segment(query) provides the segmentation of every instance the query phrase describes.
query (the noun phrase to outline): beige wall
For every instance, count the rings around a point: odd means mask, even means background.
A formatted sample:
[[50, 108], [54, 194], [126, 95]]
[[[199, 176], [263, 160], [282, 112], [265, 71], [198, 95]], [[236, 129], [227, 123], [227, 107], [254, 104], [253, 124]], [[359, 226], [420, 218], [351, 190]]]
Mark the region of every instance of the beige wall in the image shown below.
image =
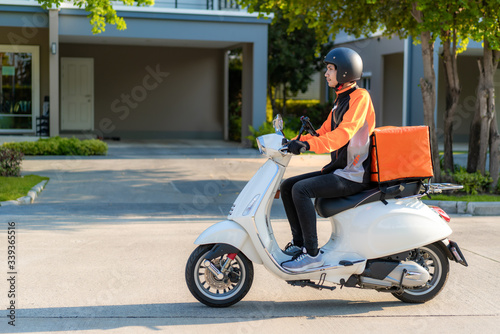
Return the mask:
[[215, 49], [178, 48], [78, 44], [60, 43], [60, 57], [88, 57], [94, 59], [94, 85], [95, 105], [94, 118], [95, 132], [106, 137], [120, 137], [124, 139], [184, 138], [223, 139], [223, 51]]
[[[470, 126], [475, 110], [476, 95], [479, 73], [477, 62], [478, 56], [468, 56], [462, 55], [458, 57], [458, 67], [461, 89], [461, 93], [458, 106], [454, 120], [454, 143], [468, 143], [468, 135], [470, 131]], [[443, 125], [444, 113], [446, 106], [446, 80], [442, 63], [440, 60], [439, 69], [439, 78], [438, 87], [439, 91], [438, 98], [438, 108], [437, 123], [439, 136], [443, 139]], [[500, 129], [500, 96], [499, 92], [500, 88], [500, 70], [497, 70], [495, 76], [496, 100], [497, 120]]]
[[[384, 118], [386, 114], [394, 112], [393, 109], [387, 112], [383, 109], [386, 105], [385, 100], [384, 90], [389, 87], [384, 87], [384, 82], [388, 81], [384, 77], [385, 73], [384, 68], [384, 56], [396, 53], [402, 53], [404, 48], [404, 41], [396, 38], [391, 39], [381, 38], [372, 38], [340, 45], [352, 48], [359, 53], [363, 61], [363, 72], [371, 72], [371, 86], [370, 93], [374, 106], [376, 114], [376, 126], [389, 125]], [[396, 69], [391, 63], [391, 67], [403, 73], [403, 68], [401, 62], [401, 69]], [[402, 113], [402, 104], [397, 112]], [[403, 85], [403, 81], [394, 85]], [[388, 106], [390, 106], [394, 103], [389, 103]], [[393, 120], [391, 118], [389, 122]], [[389, 86], [393, 88], [394, 86]]]
[[44, 96], [49, 96], [49, 44], [48, 29], [44, 28], [32, 28], [0, 27], [0, 44], [17, 45], [39, 45], [40, 65], [40, 110], [42, 110]]

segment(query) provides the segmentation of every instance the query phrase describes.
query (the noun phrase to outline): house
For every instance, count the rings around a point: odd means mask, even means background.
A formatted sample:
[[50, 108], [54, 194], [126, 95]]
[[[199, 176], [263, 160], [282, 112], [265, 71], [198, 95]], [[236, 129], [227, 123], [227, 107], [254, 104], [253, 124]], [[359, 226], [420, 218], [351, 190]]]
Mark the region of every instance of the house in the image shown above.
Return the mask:
[[37, 118], [47, 113], [50, 126], [50, 136], [75, 135], [94, 137], [119, 137], [123, 139], [227, 139], [228, 119], [227, 95], [228, 77], [228, 49], [243, 48], [242, 110], [242, 128], [245, 135], [249, 125], [258, 126], [265, 122], [267, 73], [267, 41], [269, 20], [247, 12], [229, 0], [157, 0], [153, 7], [135, 7], [116, 4], [114, 8], [126, 20], [127, 30], [120, 31], [108, 24], [104, 33], [93, 35], [86, 11], [65, 3], [59, 9], [43, 10], [36, 0], [0, 0], [0, 66], [2, 90], [0, 96], [0, 134], [37, 135]]

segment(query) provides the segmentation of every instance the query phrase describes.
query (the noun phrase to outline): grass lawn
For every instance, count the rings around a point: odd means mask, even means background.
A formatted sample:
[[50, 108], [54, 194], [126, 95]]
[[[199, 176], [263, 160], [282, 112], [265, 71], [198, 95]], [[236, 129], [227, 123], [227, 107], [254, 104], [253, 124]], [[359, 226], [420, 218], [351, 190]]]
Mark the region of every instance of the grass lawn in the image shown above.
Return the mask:
[[44, 180], [49, 180], [49, 177], [43, 177], [35, 175], [28, 175], [21, 177], [0, 177], [0, 201], [15, 200], [21, 197], [26, 196], [29, 190], [33, 187], [39, 183]]
[[[500, 202], [500, 195], [487, 194], [469, 195], [454, 195], [434, 194], [436, 195], [431, 195], [432, 199], [432, 200], [449, 201], [453, 201], [474, 202]], [[422, 198], [425, 199], [429, 199], [427, 198]]]

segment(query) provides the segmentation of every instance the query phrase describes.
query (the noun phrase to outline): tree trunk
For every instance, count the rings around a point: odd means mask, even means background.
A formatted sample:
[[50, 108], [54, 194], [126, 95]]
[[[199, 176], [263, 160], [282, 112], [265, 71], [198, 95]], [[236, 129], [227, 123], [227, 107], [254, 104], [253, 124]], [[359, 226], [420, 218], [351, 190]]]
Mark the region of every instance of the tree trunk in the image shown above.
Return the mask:
[[478, 111], [479, 95], [480, 86], [482, 86], [482, 80], [480, 75], [477, 91], [477, 97], [475, 111], [470, 127], [469, 140], [468, 158], [467, 163], [467, 172], [472, 173], [476, 172], [478, 167], [479, 151], [480, 140], [481, 126], [481, 118]]
[[490, 91], [488, 107], [488, 117], [491, 117], [491, 121], [489, 131], [490, 136], [489, 141], [489, 147], [490, 157], [489, 168], [490, 174], [493, 180], [491, 187], [494, 190], [497, 184], [499, 176], [500, 160], [500, 136], [498, 129], [495, 101], [495, 92], [494, 73], [496, 72], [500, 58], [500, 50], [496, 50], [491, 52], [491, 58], [492, 62], [491, 75], [486, 78], [492, 81], [487, 83], [488, 87], [491, 87]]
[[494, 191], [498, 183], [500, 168], [500, 135], [498, 131], [498, 127], [496, 117], [494, 113], [490, 128], [490, 155], [489, 168], [490, 174], [493, 180], [490, 188]]
[[282, 107], [283, 115], [287, 114], [286, 113], [286, 102], [287, 92], [286, 83], [284, 83], [283, 86], [283, 109]]
[[268, 94], [273, 112], [273, 118], [280, 112], [277, 110], [276, 101], [276, 96], [277, 95], [273, 94], [273, 88], [269, 83], [268, 85]]
[[487, 115], [488, 95], [488, 90], [486, 87], [486, 80], [483, 72], [483, 85], [478, 93], [478, 103], [476, 104], [480, 117], [480, 123], [479, 146], [479, 152], [476, 170], [484, 175], [486, 170], [486, 163], [488, 151], [489, 140], [489, 136], [490, 120]]
[[453, 152], [453, 124], [454, 118], [459, 101], [461, 89], [459, 81], [457, 65], [456, 44], [456, 33], [454, 30], [453, 35], [453, 47], [451, 44], [450, 32], [442, 32], [443, 36], [448, 35], [448, 38], [443, 41], [443, 60], [447, 85], [446, 96], [446, 107], [444, 119], [444, 170], [453, 173], [454, 169]]
[[478, 60], [478, 65], [480, 74], [477, 95], [476, 109], [473, 121], [471, 125], [471, 129], [469, 145], [468, 172], [473, 172], [478, 171], [484, 175], [486, 171], [486, 161], [489, 147], [492, 142], [496, 142], [495, 137], [490, 143], [491, 124], [495, 116], [495, 101], [494, 74], [497, 68], [498, 62], [497, 53], [490, 49], [488, 41], [485, 38], [483, 52], [483, 60]]
[[434, 121], [435, 99], [436, 92], [435, 85], [435, 73], [433, 59], [434, 43], [431, 38], [431, 33], [427, 31], [422, 33], [421, 34], [421, 40], [424, 69], [424, 77], [420, 79], [420, 84], [423, 98], [424, 118], [424, 123], [430, 128], [431, 142], [432, 155], [434, 171], [434, 181], [440, 182], [441, 178], [441, 174], [438, 145], [435, 125]]

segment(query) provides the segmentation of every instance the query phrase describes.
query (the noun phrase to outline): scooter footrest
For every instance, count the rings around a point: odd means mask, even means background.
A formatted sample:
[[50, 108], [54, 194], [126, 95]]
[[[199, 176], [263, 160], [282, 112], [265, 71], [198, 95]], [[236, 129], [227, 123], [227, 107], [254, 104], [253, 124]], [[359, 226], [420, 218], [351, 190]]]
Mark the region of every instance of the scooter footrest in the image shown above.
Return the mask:
[[352, 266], [353, 264], [353, 262], [351, 261], [341, 260], [339, 263], [340, 265], [345, 266]]
[[310, 280], [295, 280], [291, 281], [285, 281], [289, 284], [293, 286], [295, 286], [306, 287], [306, 286], [314, 288], [321, 290], [323, 289], [327, 289], [332, 291], [336, 289], [336, 287], [334, 286], [327, 286], [315, 283]]

